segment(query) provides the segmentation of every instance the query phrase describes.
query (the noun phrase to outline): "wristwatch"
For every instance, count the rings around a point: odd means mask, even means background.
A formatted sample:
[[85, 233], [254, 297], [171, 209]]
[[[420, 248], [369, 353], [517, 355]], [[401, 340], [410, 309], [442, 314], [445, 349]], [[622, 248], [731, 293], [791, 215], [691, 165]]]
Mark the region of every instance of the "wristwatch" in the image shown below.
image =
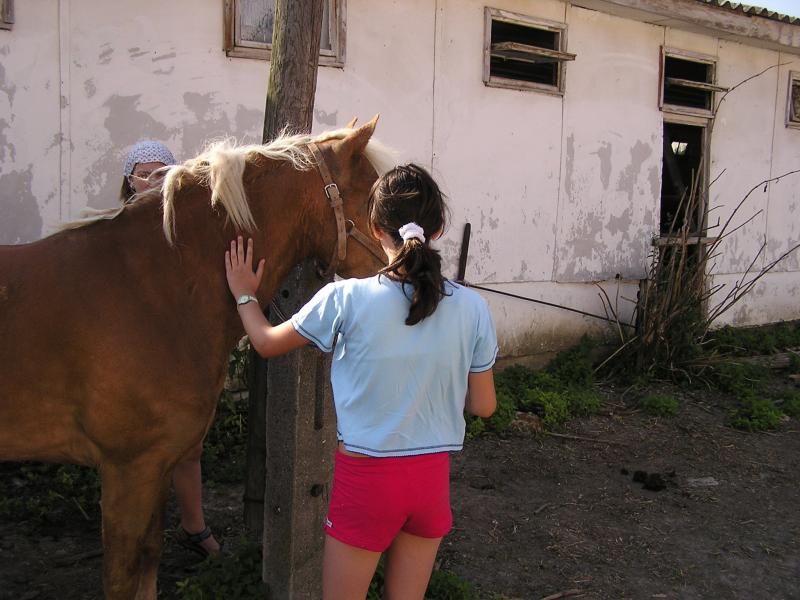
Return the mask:
[[237, 306], [241, 306], [250, 302], [255, 302], [258, 306], [258, 300], [254, 295], [245, 294], [247, 295], [242, 295], [238, 297], [237, 302]]

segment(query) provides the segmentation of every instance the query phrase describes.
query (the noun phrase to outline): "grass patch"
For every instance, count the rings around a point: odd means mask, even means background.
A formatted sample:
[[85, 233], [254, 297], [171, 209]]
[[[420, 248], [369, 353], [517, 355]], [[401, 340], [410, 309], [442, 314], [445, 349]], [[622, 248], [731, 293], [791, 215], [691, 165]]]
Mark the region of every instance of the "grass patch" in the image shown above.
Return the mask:
[[[242, 540], [235, 552], [228, 555], [218, 555], [205, 560], [198, 574], [177, 583], [178, 596], [186, 600], [247, 600], [266, 597], [266, 590], [261, 578], [262, 552], [261, 544], [252, 540]], [[445, 570], [434, 570], [425, 596], [426, 600], [479, 600], [479, 596], [472, 584]], [[366, 600], [378, 600], [383, 597], [384, 577], [383, 560], [381, 560], [369, 588]]]
[[779, 398], [780, 400], [780, 408], [783, 413], [793, 418], [800, 419], [800, 392], [794, 390], [783, 393]]
[[467, 416], [467, 437], [471, 438], [486, 432], [504, 433], [515, 418], [517, 411], [534, 413], [540, 416], [544, 429], [559, 429], [571, 418], [588, 416], [599, 411], [602, 397], [594, 385], [592, 352], [596, 344], [585, 335], [577, 345], [558, 354], [545, 369], [533, 369], [519, 365], [511, 365], [494, 376], [498, 402], [497, 412], [488, 420]]
[[782, 413], [771, 399], [753, 396], [749, 396], [741, 399], [739, 405], [730, 412], [730, 423], [734, 428], [747, 431], [762, 431], [776, 428], [781, 421]]
[[62, 465], [34, 462], [25, 463], [0, 463], [0, 517], [8, 518], [16, 521], [26, 521], [37, 526], [45, 524], [62, 525], [71, 522], [89, 521], [95, 523], [99, 523], [100, 505], [100, 482], [96, 469], [72, 465]]
[[790, 322], [782, 322], [760, 327], [742, 327], [738, 328], [727, 326], [715, 330], [710, 333], [707, 340], [709, 348], [730, 356], [747, 356], [773, 354], [791, 348], [800, 347], [800, 320]]
[[639, 400], [639, 404], [644, 412], [652, 416], [667, 417], [675, 416], [678, 412], [679, 406], [679, 402], [675, 397], [664, 394], [652, 393], [644, 396]]

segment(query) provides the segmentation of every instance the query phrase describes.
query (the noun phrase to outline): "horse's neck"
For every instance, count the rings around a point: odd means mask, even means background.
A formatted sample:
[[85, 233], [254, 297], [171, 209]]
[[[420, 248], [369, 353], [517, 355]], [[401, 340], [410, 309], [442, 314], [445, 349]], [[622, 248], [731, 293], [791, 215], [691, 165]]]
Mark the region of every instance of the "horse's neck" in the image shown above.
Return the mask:
[[[176, 198], [176, 220], [175, 241], [170, 262], [184, 274], [183, 287], [199, 300], [193, 309], [199, 313], [197, 318], [217, 319], [224, 330], [222, 334], [226, 341], [231, 343], [244, 333], [225, 278], [224, 253], [237, 235], [222, 210], [216, 211], [211, 208], [206, 193], [184, 199]], [[265, 259], [264, 277], [258, 291], [262, 305], [272, 297], [293, 266], [308, 255], [307, 236], [302, 229], [302, 213], [292, 206], [293, 197], [272, 202], [269, 208], [255, 207], [254, 217], [259, 229], [252, 234], [254, 241], [254, 270], [261, 258]]]

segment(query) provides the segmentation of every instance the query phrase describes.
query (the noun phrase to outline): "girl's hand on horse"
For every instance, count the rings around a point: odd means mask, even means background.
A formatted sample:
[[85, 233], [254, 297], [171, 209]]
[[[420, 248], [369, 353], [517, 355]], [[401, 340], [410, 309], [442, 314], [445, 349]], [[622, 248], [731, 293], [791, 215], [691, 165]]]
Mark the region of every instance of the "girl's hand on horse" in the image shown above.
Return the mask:
[[254, 273], [253, 268], [253, 241], [250, 237], [246, 244], [241, 236], [231, 241], [230, 250], [225, 251], [225, 262], [227, 282], [235, 300], [244, 295], [254, 295], [260, 284], [263, 275], [265, 264], [265, 258], [260, 260]]

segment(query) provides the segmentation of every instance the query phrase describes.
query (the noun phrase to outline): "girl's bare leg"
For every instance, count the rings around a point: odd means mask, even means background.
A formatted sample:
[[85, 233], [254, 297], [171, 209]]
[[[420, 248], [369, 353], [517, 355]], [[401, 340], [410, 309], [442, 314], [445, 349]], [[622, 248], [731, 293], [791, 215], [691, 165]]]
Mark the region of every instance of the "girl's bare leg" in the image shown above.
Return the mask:
[[380, 557], [382, 553], [369, 551], [346, 544], [326, 534], [323, 559], [323, 600], [357, 600], [365, 598]]
[[433, 569], [434, 563], [442, 538], [426, 538], [412, 535], [401, 531], [394, 540], [386, 554], [385, 569], [385, 581], [384, 600], [423, 600], [430, 578]]

